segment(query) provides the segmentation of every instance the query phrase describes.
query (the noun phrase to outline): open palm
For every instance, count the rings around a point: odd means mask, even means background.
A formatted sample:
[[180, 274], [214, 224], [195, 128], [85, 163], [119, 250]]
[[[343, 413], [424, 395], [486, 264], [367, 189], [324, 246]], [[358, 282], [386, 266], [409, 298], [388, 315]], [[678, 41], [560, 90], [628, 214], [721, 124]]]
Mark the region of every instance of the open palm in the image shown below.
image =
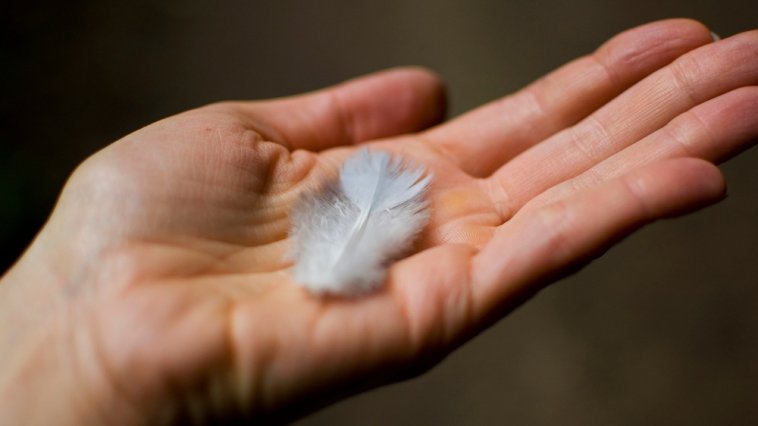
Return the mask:
[[[393, 69], [304, 96], [267, 101], [218, 103], [158, 122], [122, 139], [86, 161], [71, 178], [48, 225], [16, 269], [31, 269], [31, 255], [51, 260], [59, 280], [46, 285], [66, 294], [75, 308], [65, 315], [77, 333], [50, 334], [29, 345], [76, 346], [81, 354], [68, 361], [88, 373], [78, 376], [94, 394], [116, 391], [119, 396], [101, 404], [123, 401], [129, 409], [102, 408], [101, 418], [118, 418], [123, 422], [252, 417], [292, 418], [347, 394], [418, 373], [547, 284], [576, 269], [642, 224], [716, 202], [723, 195], [723, 180], [712, 162], [723, 160], [747, 146], [758, 131], [758, 64], [758, 33], [746, 33], [713, 44], [707, 29], [692, 21], [674, 20], [643, 26], [615, 37], [592, 55], [574, 61], [524, 90], [441, 125], [445, 97], [438, 79], [421, 69]], [[386, 289], [365, 297], [346, 299], [312, 296], [293, 282], [288, 252], [288, 213], [299, 195], [328, 179], [358, 146], [387, 151], [424, 166], [436, 176], [428, 193], [433, 217], [413, 255], [392, 265]], [[51, 301], [44, 309], [63, 309]]]

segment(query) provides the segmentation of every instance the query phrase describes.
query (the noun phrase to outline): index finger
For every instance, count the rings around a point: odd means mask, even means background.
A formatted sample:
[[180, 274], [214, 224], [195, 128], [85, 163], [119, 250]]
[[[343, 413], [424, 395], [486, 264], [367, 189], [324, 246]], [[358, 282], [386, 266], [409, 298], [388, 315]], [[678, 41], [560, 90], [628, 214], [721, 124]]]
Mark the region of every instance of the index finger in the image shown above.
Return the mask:
[[685, 19], [672, 19], [648, 24], [624, 32], [612, 38], [592, 54], [575, 60], [518, 92], [487, 104], [445, 124], [432, 129], [426, 135], [429, 141], [471, 175], [479, 177], [489, 176], [500, 166], [523, 151], [563, 129], [576, 123], [651, 73], [661, 68], [683, 54], [713, 40], [710, 31], [701, 23]]

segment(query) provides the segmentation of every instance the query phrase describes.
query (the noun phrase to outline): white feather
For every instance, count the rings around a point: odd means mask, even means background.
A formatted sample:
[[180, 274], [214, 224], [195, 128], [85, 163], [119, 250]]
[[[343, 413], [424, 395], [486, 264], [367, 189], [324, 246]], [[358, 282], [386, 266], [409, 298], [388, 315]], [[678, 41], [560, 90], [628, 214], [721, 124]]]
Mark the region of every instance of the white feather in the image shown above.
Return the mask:
[[424, 168], [409, 169], [400, 159], [393, 159], [387, 152], [372, 152], [362, 150], [345, 162], [341, 169], [338, 181], [324, 186], [320, 190], [304, 194], [293, 209], [291, 235], [293, 239], [294, 275], [297, 282], [312, 292], [346, 295], [358, 295], [375, 289], [383, 284], [389, 263], [407, 253], [428, 219], [427, 203], [424, 196], [432, 176], [424, 176]]

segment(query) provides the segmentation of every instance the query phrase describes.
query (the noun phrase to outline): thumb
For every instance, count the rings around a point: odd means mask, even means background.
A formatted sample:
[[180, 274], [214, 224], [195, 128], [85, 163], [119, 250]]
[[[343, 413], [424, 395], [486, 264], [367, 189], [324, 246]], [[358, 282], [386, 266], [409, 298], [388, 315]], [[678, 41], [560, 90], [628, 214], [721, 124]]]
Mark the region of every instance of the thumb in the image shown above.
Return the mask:
[[369, 140], [423, 130], [441, 121], [444, 117], [446, 107], [444, 86], [439, 77], [426, 69], [409, 67], [392, 69], [357, 78], [332, 87], [301, 95], [264, 101], [241, 102], [236, 105], [247, 123], [268, 139], [285, 144], [294, 149], [305, 149], [317, 151], [341, 145], [361, 143]]

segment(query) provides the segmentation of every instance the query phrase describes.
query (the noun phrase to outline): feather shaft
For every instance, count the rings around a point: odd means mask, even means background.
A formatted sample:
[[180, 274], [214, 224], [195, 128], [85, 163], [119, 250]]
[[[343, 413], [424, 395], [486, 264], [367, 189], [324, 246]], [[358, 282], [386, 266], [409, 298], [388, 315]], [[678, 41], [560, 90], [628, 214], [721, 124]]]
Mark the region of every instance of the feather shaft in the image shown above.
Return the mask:
[[297, 282], [312, 292], [346, 295], [358, 295], [378, 288], [384, 281], [389, 264], [407, 253], [428, 219], [427, 203], [424, 196], [431, 179], [422, 168], [413, 168], [385, 152], [362, 150], [343, 163], [338, 179], [315, 191], [304, 193], [291, 213], [294, 265], [293, 272]]
[[361, 213], [349, 235], [350, 235], [339, 256], [331, 266], [332, 268], [343, 260], [345, 254], [360, 238], [369, 218], [375, 199], [378, 185], [381, 179], [377, 179], [371, 190], [372, 191], [369, 204], [361, 209]]

